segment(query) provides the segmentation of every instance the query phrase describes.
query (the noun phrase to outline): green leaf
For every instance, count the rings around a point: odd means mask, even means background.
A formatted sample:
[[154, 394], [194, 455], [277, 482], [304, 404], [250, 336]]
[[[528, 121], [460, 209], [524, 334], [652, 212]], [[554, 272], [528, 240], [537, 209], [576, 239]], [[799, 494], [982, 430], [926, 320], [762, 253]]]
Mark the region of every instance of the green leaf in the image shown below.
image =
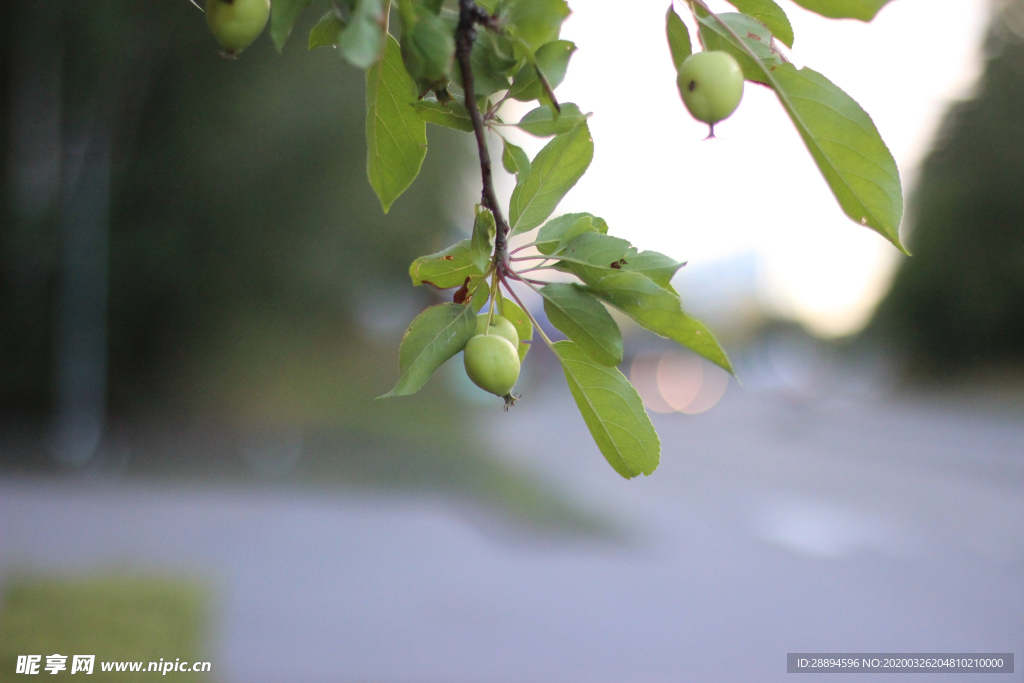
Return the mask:
[[843, 210], [851, 219], [880, 233], [902, 251], [906, 252], [899, 239], [898, 231], [903, 212], [903, 199], [898, 167], [869, 115], [848, 95], [822, 75], [808, 68], [797, 70], [790, 64], [772, 71], [773, 84], [780, 101], [792, 120]]
[[474, 293], [469, 305], [473, 309], [474, 315], [479, 313], [490, 298], [490, 292], [486, 282], [487, 281], [480, 277], [471, 278], [470, 289]]
[[627, 240], [595, 232], [584, 232], [553, 254], [559, 261], [560, 269], [576, 274], [582, 280], [588, 283], [602, 278], [610, 270], [621, 268], [625, 257], [630, 249], [630, 244]]
[[671, 5], [666, 14], [666, 32], [671, 55], [676, 71], [680, 68], [683, 62], [692, 52], [692, 45], [688, 29]]
[[490, 211], [478, 206], [471, 239], [464, 239], [442, 251], [416, 259], [411, 265], [409, 271], [413, 286], [427, 284], [442, 289], [462, 286], [468, 276], [472, 281], [482, 276], [490, 264], [496, 232], [495, 220]]
[[[590, 213], [569, 213], [551, 220], [538, 231], [537, 240], [537, 249], [541, 254], [549, 255], [562, 248], [574, 239], [585, 232], [596, 231], [606, 235], [607, 226], [602, 219], [596, 218]], [[600, 222], [598, 226], [594, 226], [596, 221]]]
[[481, 276], [486, 266], [486, 257], [484, 261], [484, 267], [481, 266], [478, 250], [474, 248], [471, 239], [464, 239], [442, 251], [416, 259], [410, 266], [409, 273], [414, 286], [428, 284], [440, 289], [444, 289], [461, 286], [464, 282], [466, 277]]
[[558, 270], [576, 275], [586, 284], [594, 284], [606, 277], [623, 272], [637, 272], [643, 274], [661, 287], [674, 295], [678, 295], [671, 283], [672, 278], [677, 270], [684, 264], [662, 254], [651, 251], [638, 252], [631, 246], [620, 262], [614, 266], [600, 267], [593, 265], [583, 265], [567, 261], [559, 261], [554, 267]]
[[544, 310], [551, 324], [570, 339], [594, 361], [605, 366], [615, 366], [622, 362], [623, 348], [621, 333], [618, 326], [602, 303], [591, 294], [572, 284], [549, 284], [540, 290], [544, 303]]
[[702, 323], [688, 316], [682, 311], [679, 297], [663, 288], [642, 274], [634, 272], [620, 272], [603, 278], [592, 285], [586, 285], [586, 289], [623, 312], [645, 328], [661, 336], [666, 337], [690, 349], [729, 372], [733, 372], [730, 362], [710, 331]]
[[660, 253], [647, 250], [638, 253], [634, 247], [624, 257], [625, 263], [621, 265], [621, 271], [636, 272], [641, 273], [662, 287], [674, 293], [676, 291], [672, 288], [671, 281], [677, 271], [685, 264]]
[[275, 0], [271, 9], [270, 29], [271, 37], [276, 49], [280, 53], [292, 31], [294, 25], [299, 15], [311, 4], [313, 0]]
[[427, 382], [436, 369], [464, 348], [469, 339], [476, 334], [477, 321], [473, 306], [450, 303], [442, 303], [426, 309], [413, 321], [403, 337], [399, 352], [399, 364], [401, 376], [394, 388], [380, 398], [409, 395], [414, 394]]
[[546, 137], [566, 133], [583, 124], [587, 121], [587, 116], [582, 113], [576, 104], [570, 103], [561, 104], [561, 112], [556, 118], [555, 113], [550, 106], [542, 106], [534, 109], [527, 113], [517, 125], [521, 129], [537, 137]]
[[465, 132], [473, 132], [473, 126], [469, 113], [461, 102], [453, 100], [446, 105], [433, 100], [421, 100], [414, 103], [417, 116], [427, 122]]
[[573, 187], [589, 166], [593, 156], [593, 143], [588, 126], [583, 124], [572, 131], [555, 137], [540, 151], [532, 163], [530, 174], [515, 187], [510, 203], [510, 220], [513, 234], [524, 232], [538, 226], [549, 216], [566, 193]]
[[726, 0], [741, 12], [754, 18], [768, 27], [772, 35], [786, 45], [791, 48], [794, 40], [793, 29], [783, 9], [772, 0]]
[[[819, 169], [847, 216], [884, 236], [904, 253], [908, 253], [899, 240], [898, 231], [904, 208], [899, 172], [894, 160], [870, 117], [857, 102], [822, 75], [807, 67], [797, 70], [791, 63], [778, 66], [759, 65], [761, 80], [771, 86], [799, 132]], [[711, 17], [700, 21], [714, 21]], [[730, 45], [736, 39], [730, 36]]]
[[[716, 15], [734, 31], [769, 69], [784, 64], [780, 53], [771, 43], [772, 35], [766, 26], [752, 17], [738, 13], [724, 13]], [[715, 19], [698, 9], [701, 40], [708, 51], [717, 50], [728, 52], [737, 60], [740, 65], [746, 80], [768, 84], [763, 68], [753, 61], [746, 52], [733, 45], [733, 38]]]
[[531, 164], [528, 156], [523, 149], [505, 140], [502, 158], [503, 166], [507, 172], [518, 175], [517, 182], [522, 182], [530, 172]]
[[516, 303], [504, 297], [499, 305], [498, 312], [512, 323], [516, 330], [520, 341], [518, 348], [518, 354], [521, 363], [524, 359], [530, 349], [533, 336], [533, 326], [529, 318], [523, 310]]
[[346, 25], [344, 21], [332, 10], [326, 13], [310, 31], [308, 46], [309, 50], [319, 47], [336, 47], [340, 38], [340, 36]]
[[471, 245], [475, 252], [476, 263], [484, 270], [487, 266], [494, 248], [496, 233], [496, 223], [493, 215], [490, 210], [478, 205], [476, 209], [476, 213], [471, 241]]
[[794, 0], [794, 2], [804, 8], [830, 18], [850, 18], [859, 19], [866, 22], [871, 20], [883, 6], [887, 5], [890, 0]]
[[[539, 253], [564, 259], [554, 266], [561, 271], [574, 274], [587, 284], [594, 284], [605, 277], [622, 272], [637, 272], [646, 276], [663, 288], [675, 294], [671, 281], [677, 271], [685, 264], [660, 253], [652, 251], [639, 252], [626, 241], [619, 238], [605, 236], [608, 228], [604, 220], [587, 213], [567, 214], [548, 222], [538, 233], [536, 242]], [[574, 243], [575, 238], [590, 232], [595, 232]]]
[[595, 442], [610, 465], [626, 479], [642, 474], [649, 475], [657, 468], [660, 458], [660, 441], [636, 391], [621, 372], [617, 368], [601, 366], [593, 361], [571, 341], [562, 341], [554, 343], [554, 349], [561, 363], [571, 393]]
[[352, 14], [349, 22], [338, 40], [338, 46], [345, 57], [353, 66], [362, 69], [368, 69], [380, 60], [386, 44], [384, 27], [385, 19], [381, 0], [358, 0], [358, 4]]
[[520, 101], [529, 101], [541, 98], [544, 93], [544, 89], [538, 76], [537, 71], [541, 72], [551, 88], [556, 88], [564, 79], [571, 56], [577, 49], [573, 42], [562, 40], [556, 40], [541, 46], [535, 53], [535, 64], [528, 63], [520, 69], [513, 79], [512, 86], [509, 91], [509, 96]]
[[570, 10], [565, 0], [512, 0], [508, 7], [508, 16], [515, 35], [534, 51], [544, 44], [557, 39], [559, 34], [562, 22], [569, 16]]
[[[485, 97], [499, 91], [509, 89], [509, 74], [518, 64], [511, 41], [507, 37], [488, 31], [479, 31], [471, 53], [471, 65], [474, 77], [474, 87], [477, 97]], [[452, 70], [453, 80], [461, 86], [461, 70], [456, 68]]]
[[426, 153], [426, 123], [417, 116], [413, 103], [417, 100], [415, 85], [405, 71], [397, 41], [388, 35], [384, 57], [368, 70], [366, 87], [367, 107], [366, 129], [368, 157], [368, 174], [370, 182], [380, 200], [385, 214], [399, 196], [406, 190], [418, 174]]

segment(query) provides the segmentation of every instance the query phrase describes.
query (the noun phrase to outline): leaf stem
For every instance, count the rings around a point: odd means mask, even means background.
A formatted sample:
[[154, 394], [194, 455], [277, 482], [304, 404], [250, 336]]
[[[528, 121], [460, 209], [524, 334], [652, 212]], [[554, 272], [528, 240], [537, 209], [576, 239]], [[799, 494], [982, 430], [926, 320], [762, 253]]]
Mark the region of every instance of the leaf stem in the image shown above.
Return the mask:
[[554, 269], [554, 265], [548, 265], [540, 264], [542, 265], [535, 266], [525, 269], [516, 272], [521, 275], [521, 274], [538, 270], [545, 269]]
[[541, 242], [538, 241], [532, 241], [522, 245], [510, 251], [510, 255], [518, 252], [533, 246], [535, 246]]
[[550, 260], [550, 256], [540, 255], [530, 256], [510, 257], [509, 260], [513, 262], [523, 261], [540, 260]]

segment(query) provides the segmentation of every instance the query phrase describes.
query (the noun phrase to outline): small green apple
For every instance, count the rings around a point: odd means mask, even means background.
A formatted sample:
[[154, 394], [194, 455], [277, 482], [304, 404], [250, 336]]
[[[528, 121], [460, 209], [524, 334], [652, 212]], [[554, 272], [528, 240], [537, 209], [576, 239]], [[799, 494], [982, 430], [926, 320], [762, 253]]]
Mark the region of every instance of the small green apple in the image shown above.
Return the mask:
[[519, 343], [519, 339], [517, 331], [512, 323], [507, 319], [501, 315], [495, 314], [488, 331], [487, 326], [488, 312], [478, 315], [477, 329], [476, 332], [479, 335], [488, 334], [492, 335], [496, 334], [508, 340], [514, 347], [518, 348]]
[[470, 339], [464, 350], [464, 364], [467, 375], [479, 388], [502, 397], [509, 395], [517, 380], [520, 372], [520, 363], [516, 347], [505, 337], [495, 334], [478, 334]]
[[226, 57], [234, 57], [252, 43], [264, 29], [268, 21], [270, 12], [270, 0], [207, 0], [205, 12], [208, 26], [222, 47]]
[[739, 105], [743, 94], [744, 79], [740, 65], [730, 54], [720, 51], [703, 51], [689, 55], [678, 70], [677, 85], [685, 105], [693, 117], [700, 121], [707, 123], [712, 127], [711, 136], [713, 136], [713, 125], [731, 115]]

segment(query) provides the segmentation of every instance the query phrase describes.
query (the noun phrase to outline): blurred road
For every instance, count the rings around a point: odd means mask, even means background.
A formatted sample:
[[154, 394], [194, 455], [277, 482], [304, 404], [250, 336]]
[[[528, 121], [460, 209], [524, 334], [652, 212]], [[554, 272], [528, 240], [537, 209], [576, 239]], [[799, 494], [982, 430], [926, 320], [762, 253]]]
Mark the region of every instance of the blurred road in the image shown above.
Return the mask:
[[[536, 392], [507, 415], [495, 411], [494, 424], [504, 438], [508, 457], [546, 475], [574, 502], [611, 520], [618, 533], [613, 539], [547, 535], [522, 529], [489, 511], [435, 498], [391, 495], [190, 487], [107, 480], [0, 479], [0, 572], [123, 568], [183, 572], [211, 581], [217, 590], [211, 658], [218, 679], [233, 682], [572, 682], [783, 681], [787, 652], [1016, 652], [1018, 673], [1003, 675], [872, 676], [870, 680], [1024, 680], [1024, 415], [1019, 408], [978, 405], [965, 399], [792, 399], [733, 387], [717, 407], [701, 416], [654, 416], [663, 441], [662, 465], [653, 476], [630, 482], [618, 478], [595, 449], [564, 388]], [[799, 680], [862, 681], [862, 676], [809, 674]]]

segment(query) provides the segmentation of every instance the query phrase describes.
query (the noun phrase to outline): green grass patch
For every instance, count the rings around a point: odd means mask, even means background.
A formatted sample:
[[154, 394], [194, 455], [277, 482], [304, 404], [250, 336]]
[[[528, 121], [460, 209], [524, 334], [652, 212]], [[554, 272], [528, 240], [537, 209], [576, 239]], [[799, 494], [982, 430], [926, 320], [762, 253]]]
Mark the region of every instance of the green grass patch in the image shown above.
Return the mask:
[[[207, 681], [213, 680], [212, 674], [171, 672], [166, 675], [144, 671], [151, 661], [180, 659], [189, 663], [210, 658], [202, 648], [207, 614], [208, 594], [196, 583], [168, 578], [113, 574], [88, 577], [15, 577], [6, 584], [0, 609], [0, 682], [25, 680], [23, 675], [15, 674], [17, 655], [42, 655], [40, 674], [49, 677], [46, 657], [55, 653], [68, 656], [65, 669], [56, 675], [70, 676], [73, 655], [96, 655], [95, 666], [89, 682], [126, 681], [145, 679]], [[143, 673], [101, 671], [101, 662], [134, 661], [143, 662]]]

